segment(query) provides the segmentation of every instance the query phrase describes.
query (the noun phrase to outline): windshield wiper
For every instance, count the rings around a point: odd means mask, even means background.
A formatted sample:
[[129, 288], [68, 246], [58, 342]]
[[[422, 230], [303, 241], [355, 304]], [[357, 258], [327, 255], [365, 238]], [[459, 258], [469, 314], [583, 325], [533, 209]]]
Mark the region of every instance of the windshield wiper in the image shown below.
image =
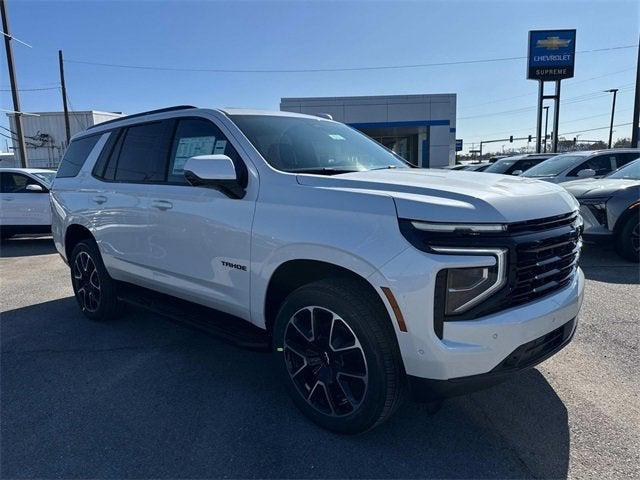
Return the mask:
[[359, 170], [347, 167], [308, 167], [304, 168], [289, 169], [285, 171], [292, 173], [307, 173], [311, 174], [334, 175], [348, 173], [358, 172]]
[[[399, 167], [395, 165], [387, 165], [387, 166], [372, 168], [367, 171], [371, 171], [378, 170], [387, 169], [396, 169]], [[404, 169], [409, 167], [400, 167], [403, 169]]]

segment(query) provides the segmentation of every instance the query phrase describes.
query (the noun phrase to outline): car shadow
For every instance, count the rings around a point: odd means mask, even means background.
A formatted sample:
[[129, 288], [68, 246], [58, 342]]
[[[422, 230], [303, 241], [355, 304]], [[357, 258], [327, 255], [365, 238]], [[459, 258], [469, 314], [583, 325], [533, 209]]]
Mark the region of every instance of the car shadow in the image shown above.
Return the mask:
[[640, 284], [640, 265], [629, 261], [619, 256], [611, 245], [585, 244], [581, 253], [580, 264], [586, 278], [595, 281], [608, 283], [627, 284]]
[[74, 299], [70, 297], [4, 312], [0, 317], [2, 417], [1, 473], [3, 477], [74, 477], [209, 478], [213, 477], [312, 478], [562, 478], [567, 477], [570, 442], [566, 407], [538, 370], [529, 370], [492, 389], [447, 401], [435, 415], [423, 404], [407, 403], [386, 423], [363, 435], [341, 436], [323, 430], [306, 420], [295, 408], [281, 386], [270, 354], [243, 350], [159, 316], [132, 309], [121, 320], [94, 323], [81, 316]]
[[0, 244], [0, 258], [37, 256], [52, 254], [57, 252], [51, 236], [24, 236], [22, 237], [15, 237], [3, 240]]

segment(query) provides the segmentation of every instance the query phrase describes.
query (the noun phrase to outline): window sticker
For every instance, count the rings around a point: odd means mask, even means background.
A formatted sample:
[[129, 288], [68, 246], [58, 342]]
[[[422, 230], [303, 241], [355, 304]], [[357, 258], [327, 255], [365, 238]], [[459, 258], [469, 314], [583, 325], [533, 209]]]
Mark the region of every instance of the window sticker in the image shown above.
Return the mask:
[[214, 154], [218, 154], [223, 155], [225, 152], [227, 141], [228, 140], [218, 140], [215, 144]]
[[179, 174], [183, 173], [185, 164], [188, 159], [194, 156], [212, 154], [214, 150], [214, 145], [216, 144], [216, 140], [215, 136], [204, 136], [202, 137], [186, 137], [180, 138], [177, 148], [172, 170], [172, 174]]

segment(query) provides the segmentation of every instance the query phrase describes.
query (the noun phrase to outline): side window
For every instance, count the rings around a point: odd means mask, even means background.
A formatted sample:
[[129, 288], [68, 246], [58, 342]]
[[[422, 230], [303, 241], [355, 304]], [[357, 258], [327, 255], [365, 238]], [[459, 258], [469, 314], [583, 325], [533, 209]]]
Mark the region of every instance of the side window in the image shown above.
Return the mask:
[[1, 193], [27, 193], [26, 186], [31, 184], [38, 185], [40, 184], [38, 182], [24, 175], [15, 173], [5, 172], [0, 175], [0, 189]]
[[[119, 141], [121, 137], [122, 129], [117, 129], [110, 132], [110, 135], [95, 164], [92, 173], [95, 178], [105, 179], [105, 172], [108, 162], [114, 157], [115, 145], [116, 143], [120, 144]], [[115, 171], [115, 159], [113, 165], [113, 174]], [[113, 180], [113, 175], [111, 175], [110, 180]], [[116, 159], [117, 155], [115, 155]]]
[[592, 169], [596, 172], [596, 176], [604, 175], [610, 172], [615, 169], [615, 155], [600, 155], [591, 158], [586, 161], [582, 163], [571, 171], [567, 176], [577, 176], [578, 172], [584, 169]]
[[86, 137], [72, 141], [67, 149], [56, 174], [56, 178], [68, 178], [77, 176], [89, 155], [102, 135], [93, 135], [95, 136]]
[[640, 152], [636, 153], [631, 152], [633, 153], [620, 153], [616, 155], [616, 167], [619, 168], [636, 159], [640, 157]]
[[175, 183], [188, 183], [183, 175], [185, 162], [191, 157], [199, 155], [223, 154], [228, 156], [233, 160], [238, 178], [242, 184], [246, 186], [247, 176], [246, 166], [235, 149], [217, 126], [205, 119], [197, 118], [178, 119], [178, 122], [169, 159], [168, 172], [168, 181]]
[[[166, 133], [167, 129], [167, 122], [154, 122], [128, 127], [124, 133], [115, 168], [115, 181], [139, 183], [150, 182], [160, 182], [165, 180], [166, 149], [167, 139]], [[111, 159], [105, 173], [105, 178], [109, 178], [113, 163]]]

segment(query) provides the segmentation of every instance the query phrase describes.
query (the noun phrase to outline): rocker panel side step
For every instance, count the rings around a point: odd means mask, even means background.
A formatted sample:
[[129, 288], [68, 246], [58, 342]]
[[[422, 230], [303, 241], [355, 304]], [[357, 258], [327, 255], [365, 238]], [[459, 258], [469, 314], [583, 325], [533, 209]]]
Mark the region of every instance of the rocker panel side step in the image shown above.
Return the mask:
[[270, 351], [270, 341], [267, 332], [238, 317], [210, 308], [168, 295], [127, 283], [119, 283], [118, 298], [128, 304], [145, 309], [177, 322], [205, 332], [241, 348], [259, 351]]

